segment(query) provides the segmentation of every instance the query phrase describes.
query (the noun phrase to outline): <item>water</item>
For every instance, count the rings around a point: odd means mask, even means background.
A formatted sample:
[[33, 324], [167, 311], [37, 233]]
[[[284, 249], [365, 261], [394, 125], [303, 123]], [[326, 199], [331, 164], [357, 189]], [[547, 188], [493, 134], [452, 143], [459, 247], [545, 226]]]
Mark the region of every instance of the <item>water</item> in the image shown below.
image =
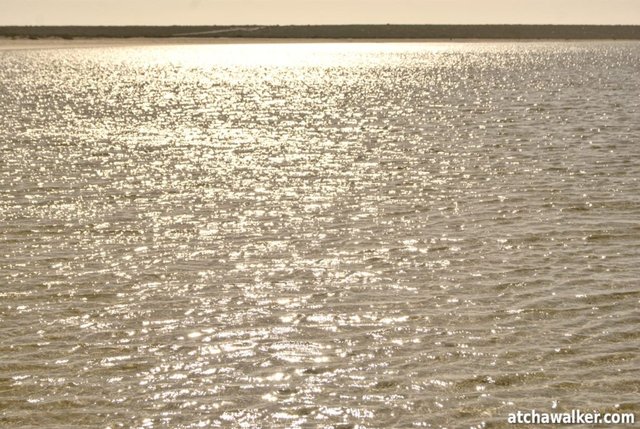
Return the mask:
[[639, 412], [640, 270], [640, 43], [628, 42], [461, 43], [130, 44], [68, 45], [62, 42], [40, 49], [0, 50], [0, 426], [5, 427], [127, 428], [262, 427], [507, 427], [507, 414], [519, 410], [564, 411], [572, 408]]

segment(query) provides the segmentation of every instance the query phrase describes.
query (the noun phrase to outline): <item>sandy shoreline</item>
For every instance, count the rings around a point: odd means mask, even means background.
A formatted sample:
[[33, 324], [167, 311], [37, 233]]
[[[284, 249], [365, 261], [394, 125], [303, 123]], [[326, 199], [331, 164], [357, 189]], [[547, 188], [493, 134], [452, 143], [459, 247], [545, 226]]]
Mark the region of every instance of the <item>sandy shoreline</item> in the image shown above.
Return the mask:
[[92, 38], [67, 40], [63, 39], [22, 39], [0, 38], [0, 50], [58, 49], [103, 47], [132, 46], [192, 45], [205, 44], [286, 44], [309, 43], [453, 43], [463, 43], [484, 42], [490, 40], [470, 39], [336, 39], [327, 39], [281, 38], [277, 39], [261, 38], [227, 38], [213, 37], [209, 38], [195, 37], [190, 38]]
[[344, 38], [247, 38], [197, 37], [189, 38], [185, 37], [175, 38], [79, 38], [70, 40], [58, 38], [28, 39], [14, 39], [0, 36], [0, 50], [58, 49], [77, 48], [86, 48], [110, 46], [149, 46], [172, 45], [223, 44], [285, 44], [308, 43], [499, 43], [503, 42], [512, 43], [559, 42], [567, 41], [580, 42], [607, 41], [602, 39], [496, 39], [443, 39], [427, 38], [423, 39], [391, 38], [352, 39]]

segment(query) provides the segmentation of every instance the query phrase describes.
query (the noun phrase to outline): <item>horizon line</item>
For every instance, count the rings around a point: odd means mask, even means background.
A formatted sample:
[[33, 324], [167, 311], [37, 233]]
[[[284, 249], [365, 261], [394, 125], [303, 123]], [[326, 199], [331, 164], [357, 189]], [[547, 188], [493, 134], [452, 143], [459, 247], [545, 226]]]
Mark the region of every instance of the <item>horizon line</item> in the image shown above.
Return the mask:
[[640, 27], [640, 24], [567, 24], [545, 23], [484, 23], [480, 24], [464, 23], [422, 23], [418, 24], [414, 23], [365, 23], [331, 24], [261, 24], [257, 23], [249, 24], [243, 24], [0, 24], [0, 28], [5, 27], [112, 27], [333, 27], [356, 26], [472, 26], [476, 27], [481, 26], [542, 26], [565, 27]]

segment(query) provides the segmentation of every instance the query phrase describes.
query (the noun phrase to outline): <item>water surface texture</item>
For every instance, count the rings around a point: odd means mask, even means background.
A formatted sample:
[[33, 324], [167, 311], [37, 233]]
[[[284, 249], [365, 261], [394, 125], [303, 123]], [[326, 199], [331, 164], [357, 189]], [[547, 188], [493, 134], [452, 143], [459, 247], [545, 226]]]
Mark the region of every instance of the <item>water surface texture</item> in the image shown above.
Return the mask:
[[257, 427], [452, 428], [507, 427], [507, 414], [519, 410], [561, 411], [572, 409], [639, 412], [640, 337], [640, 42], [172, 44], [67, 47], [61, 41], [57, 49], [0, 50], [0, 427], [135, 428]]

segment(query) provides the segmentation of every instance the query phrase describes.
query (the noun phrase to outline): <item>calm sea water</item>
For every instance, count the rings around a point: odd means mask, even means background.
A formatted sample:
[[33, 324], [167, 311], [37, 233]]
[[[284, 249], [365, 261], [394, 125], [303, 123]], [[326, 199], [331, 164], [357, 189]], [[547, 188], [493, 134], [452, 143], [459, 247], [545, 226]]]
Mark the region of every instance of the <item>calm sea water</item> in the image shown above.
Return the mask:
[[411, 427], [456, 428], [507, 427], [507, 414], [519, 410], [562, 411], [572, 409], [639, 412], [640, 368], [640, 42], [457, 43], [348, 43], [68, 46], [61, 42], [56, 49], [3, 49], [0, 56], [0, 427], [94, 428], [297, 427]]

